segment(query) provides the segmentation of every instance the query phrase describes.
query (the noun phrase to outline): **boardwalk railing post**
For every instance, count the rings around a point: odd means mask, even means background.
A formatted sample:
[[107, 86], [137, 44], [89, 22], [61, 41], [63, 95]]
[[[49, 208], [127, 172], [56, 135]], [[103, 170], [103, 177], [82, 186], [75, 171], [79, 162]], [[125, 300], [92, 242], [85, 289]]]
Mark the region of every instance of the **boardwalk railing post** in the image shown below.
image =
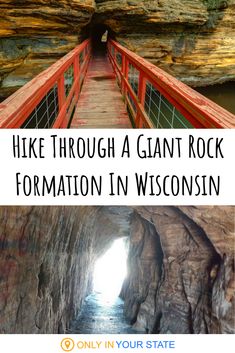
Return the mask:
[[75, 89], [75, 98], [76, 102], [77, 102], [79, 94], [80, 89], [79, 84], [79, 72], [80, 68], [79, 61], [79, 56], [76, 56], [74, 60], [74, 81], [78, 80], [77, 81], [77, 85]]
[[116, 54], [116, 49], [114, 46], [114, 52], [113, 57], [115, 64], [116, 65], [117, 65]]
[[[65, 87], [64, 72], [59, 79], [58, 82], [58, 100], [59, 112], [58, 111], [59, 115], [62, 110], [65, 103]], [[62, 121], [62, 123], [61, 126], [63, 123]]]
[[[125, 61], [124, 76], [124, 80], [125, 78], [124, 83], [126, 79], [127, 82], [128, 81], [129, 67], [129, 61], [127, 57], [125, 57]], [[126, 103], [127, 99], [126, 101], [127, 93], [127, 87], [125, 82], [124, 87], [124, 91], [123, 93], [124, 97]]]
[[63, 106], [65, 102], [65, 93], [64, 78], [64, 74], [62, 74], [58, 81], [58, 100], [59, 108], [59, 112], [61, 111]]
[[[139, 77], [138, 94], [138, 98], [141, 105], [144, 109], [145, 104], [146, 88], [146, 78], [143, 73], [143, 72], [140, 71]], [[139, 110], [139, 108], [137, 112], [136, 123], [136, 127], [138, 128], [142, 128], [143, 126], [143, 121], [140, 114]]]
[[123, 96], [125, 96], [124, 92], [125, 88], [125, 68], [126, 58], [124, 54], [122, 54], [122, 68], [121, 73], [122, 71], [121, 83], [122, 81], [121, 85], [121, 89]]

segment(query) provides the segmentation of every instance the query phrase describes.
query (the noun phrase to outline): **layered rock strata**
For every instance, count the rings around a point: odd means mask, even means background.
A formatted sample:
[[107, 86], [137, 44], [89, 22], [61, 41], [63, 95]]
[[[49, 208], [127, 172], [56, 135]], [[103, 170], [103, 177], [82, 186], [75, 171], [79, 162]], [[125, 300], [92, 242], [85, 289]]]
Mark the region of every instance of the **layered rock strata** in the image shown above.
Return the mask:
[[92, 0], [73, 0], [69, 1], [65, 0], [54, 0], [50, 1], [44, 0], [23, 0], [19, 1], [11, 0], [0, 0], [0, 67], [0, 98], [6, 97], [53, 63], [73, 49], [81, 40], [81, 31], [83, 27], [89, 23], [94, 12], [96, 3]]
[[97, 1], [97, 21], [104, 23], [116, 33], [116, 37], [122, 44], [191, 86], [200, 86], [223, 82], [235, 79], [235, 22], [234, 18], [235, 0], [226, 1], [218, 0], [200, 0], [192, 1], [188, 0], [178, 1], [159, 0], [135, 1]]
[[235, 0], [197, 0], [193, 1], [187, 0], [148, 0], [142, 1], [114, 0], [88, 0], [84, 1], [78, 0], [39, 1], [25, 0], [19, 2], [14, 0], [0, 0], [0, 97], [4, 98], [77, 45], [84, 37], [90, 35], [90, 30], [97, 24], [105, 25], [119, 42], [190, 85], [199, 86], [217, 83], [235, 79], [235, 22], [234, 18]]

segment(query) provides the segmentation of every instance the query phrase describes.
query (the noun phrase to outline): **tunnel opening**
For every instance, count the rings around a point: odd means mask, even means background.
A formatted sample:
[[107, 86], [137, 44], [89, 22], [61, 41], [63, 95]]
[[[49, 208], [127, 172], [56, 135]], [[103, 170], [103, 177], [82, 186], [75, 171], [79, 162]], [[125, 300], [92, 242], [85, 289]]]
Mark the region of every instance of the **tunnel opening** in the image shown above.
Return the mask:
[[128, 245], [128, 241], [127, 237], [123, 237], [114, 241], [109, 249], [96, 261], [93, 274], [93, 289], [94, 293], [98, 293], [104, 299], [114, 300], [118, 297], [120, 293], [125, 279], [127, 274], [127, 265]]
[[93, 55], [106, 55], [107, 49], [107, 44], [108, 38], [112, 36], [111, 31], [109, 27], [103, 24], [96, 24], [90, 28], [90, 34], [92, 46]]
[[109, 26], [106, 25], [101, 23], [95, 23], [92, 21], [88, 26], [84, 28], [83, 33], [84, 39], [89, 37], [90, 38], [91, 38], [92, 49], [93, 55], [97, 55], [102, 56], [106, 55], [107, 51], [107, 43], [109, 38], [115, 39], [115, 35], [114, 33]]

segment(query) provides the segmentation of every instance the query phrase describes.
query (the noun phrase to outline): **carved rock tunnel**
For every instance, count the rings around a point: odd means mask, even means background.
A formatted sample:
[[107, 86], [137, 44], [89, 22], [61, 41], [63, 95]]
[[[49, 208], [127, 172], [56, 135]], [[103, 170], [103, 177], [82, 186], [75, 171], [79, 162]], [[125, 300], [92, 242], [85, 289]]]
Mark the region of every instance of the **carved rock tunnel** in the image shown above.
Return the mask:
[[115, 34], [110, 27], [102, 23], [98, 23], [94, 20], [95, 21], [92, 20], [87, 26], [83, 28], [82, 33], [82, 37], [84, 40], [88, 38], [91, 38], [91, 40], [93, 55], [104, 55], [106, 54], [107, 46], [107, 42], [108, 38], [114, 39], [115, 41], [116, 37]]
[[[58, 333], [73, 332], [73, 325], [86, 305], [85, 298], [92, 292], [92, 277], [95, 261], [106, 252], [114, 240], [124, 237], [129, 238], [128, 273], [123, 285], [120, 296], [124, 301], [124, 314], [127, 326], [136, 332], [157, 333], [234, 333], [234, 256], [233, 251], [234, 237], [233, 228], [234, 207], [209, 207], [205, 206], [195, 207], [109, 207], [0, 207], [0, 333]], [[105, 325], [102, 329], [105, 334]]]

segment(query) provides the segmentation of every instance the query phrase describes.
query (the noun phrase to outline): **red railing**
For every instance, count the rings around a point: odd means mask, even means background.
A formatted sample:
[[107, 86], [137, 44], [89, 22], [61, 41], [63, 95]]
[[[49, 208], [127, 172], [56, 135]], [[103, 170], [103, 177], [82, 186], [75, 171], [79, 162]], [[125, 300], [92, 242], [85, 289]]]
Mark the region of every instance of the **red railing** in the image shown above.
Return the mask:
[[72, 116], [87, 69], [91, 53], [91, 47], [90, 40], [86, 40], [65, 56], [36, 77], [0, 104], [0, 128], [63, 128], [67, 127]]
[[[135, 127], [143, 128], [235, 128], [235, 116], [155, 66], [122, 46], [115, 41], [109, 40], [108, 45], [108, 53], [129, 111]], [[86, 40], [72, 51], [20, 89], [6, 100], [0, 104], [0, 128], [67, 128], [72, 117], [86, 72], [91, 54], [91, 45], [90, 40]]]
[[235, 128], [235, 116], [189, 87], [157, 67], [122, 46], [113, 40], [109, 40], [108, 45], [108, 54], [114, 70], [129, 111], [135, 127], [140, 128]]

